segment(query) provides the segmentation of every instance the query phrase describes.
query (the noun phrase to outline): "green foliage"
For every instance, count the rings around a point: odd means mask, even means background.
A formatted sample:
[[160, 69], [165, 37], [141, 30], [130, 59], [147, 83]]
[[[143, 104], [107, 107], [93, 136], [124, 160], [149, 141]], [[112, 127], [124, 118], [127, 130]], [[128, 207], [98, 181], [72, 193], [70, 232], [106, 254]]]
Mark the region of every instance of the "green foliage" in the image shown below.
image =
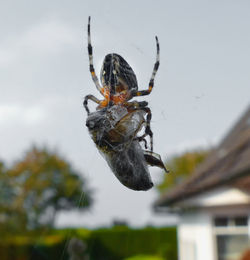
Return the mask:
[[123, 259], [126, 260], [167, 260], [161, 257], [156, 256], [144, 255], [136, 255], [138, 256], [134, 256], [127, 258]]
[[7, 239], [0, 241], [0, 260], [34, 259], [38, 260], [53, 259], [59, 259], [63, 260], [70, 259], [67, 247], [71, 237], [77, 238], [85, 244], [87, 248], [85, 252], [89, 260], [135, 260], [139, 259], [144, 260], [161, 260], [165, 259], [170, 260], [177, 260], [177, 241], [176, 228], [172, 227], [160, 228], [155, 228], [133, 229], [125, 227], [112, 227], [114, 228], [91, 230], [81, 229], [61, 230], [50, 232], [50, 235], [42, 235], [38, 236], [37, 234], [14, 237], [12, 236]]
[[[115, 227], [111, 229], [101, 229], [94, 231], [88, 239], [89, 250], [90, 259], [97, 260], [111, 260], [122, 259], [128, 257], [135, 256], [139, 254], [150, 255], [158, 255], [172, 260], [177, 259], [177, 244], [176, 229], [171, 227], [165, 228], [154, 228], [150, 227], [142, 229], [132, 229], [124, 227]], [[164, 250], [165, 246], [169, 246], [169, 250]]]
[[[85, 209], [89, 207], [92, 201], [90, 192], [87, 188], [85, 179], [81, 177], [79, 173], [74, 170], [68, 162], [57, 154], [46, 149], [39, 149], [33, 146], [22, 158], [7, 169], [0, 163], [0, 215], [2, 222], [0, 222], [0, 232], [5, 230], [15, 233], [38, 229], [44, 226], [48, 227], [53, 226], [55, 216], [58, 211], [63, 209], [66, 210], [77, 208]], [[84, 192], [84, 201], [78, 202]]]
[[173, 156], [167, 164], [167, 167], [170, 171], [170, 173], [166, 175], [165, 176], [162, 182], [162, 183], [157, 186], [158, 191], [161, 193], [174, 186], [184, 181], [187, 177], [191, 175], [197, 166], [206, 158], [210, 151], [210, 150], [206, 149], [208, 150], [195, 150], [186, 152], [180, 155], [177, 155]]

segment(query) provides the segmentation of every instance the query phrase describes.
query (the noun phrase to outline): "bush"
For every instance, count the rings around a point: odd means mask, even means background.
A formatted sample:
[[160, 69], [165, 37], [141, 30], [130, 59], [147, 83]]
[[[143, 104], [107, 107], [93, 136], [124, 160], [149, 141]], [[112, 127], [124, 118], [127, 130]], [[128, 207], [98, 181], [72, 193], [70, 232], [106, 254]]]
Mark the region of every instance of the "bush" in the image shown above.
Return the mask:
[[123, 259], [127, 257], [135, 256], [139, 254], [150, 255], [159, 255], [172, 260], [177, 259], [177, 245], [176, 228], [171, 227], [165, 228], [154, 228], [150, 227], [142, 229], [132, 229], [125, 227], [114, 227], [111, 229], [101, 229], [93, 231], [87, 241], [90, 259], [97, 260], [110, 260]]
[[156, 256], [144, 255], [136, 255], [138, 256], [134, 256], [124, 259], [125, 260], [165, 260], [164, 258]]
[[90, 260], [119, 260], [123, 259], [130, 260], [159, 260], [166, 259], [177, 260], [177, 243], [176, 228], [173, 227], [159, 228], [148, 227], [143, 229], [133, 229], [126, 227], [113, 227], [94, 230], [76, 229], [55, 230], [50, 232], [50, 234], [37, 236], [38, 235], [33, 234], [29, 236], [19, 236], [6, 238], [0, 242], [0, 260], [12, 260], [19, 259], [24, 260], [28, 259], [45, 260], [56, 259], [65, 260], [69, 259], [67, 248], [70, 238], [75, 237], [86, 245], [86, 255], [88, 255]]

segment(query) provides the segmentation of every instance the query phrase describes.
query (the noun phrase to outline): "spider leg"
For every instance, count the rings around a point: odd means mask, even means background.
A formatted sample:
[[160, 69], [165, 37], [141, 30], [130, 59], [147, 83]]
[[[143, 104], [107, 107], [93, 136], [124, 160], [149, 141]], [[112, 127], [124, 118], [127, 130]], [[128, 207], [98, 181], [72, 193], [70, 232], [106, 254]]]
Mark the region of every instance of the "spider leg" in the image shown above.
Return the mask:
[[153, 89], [155, 76], [158, 70], [160, 62], [160, 58], [159, 56], [160, 52], [160, 48], [158, 38], [156, 35], [155, 39], [156, 37], [156, 44], [157, 50], [156, 61], [154, 65], [153, 71], [150, 79], [149, 85], [147, 90], [138, 91], [133, 94], [133, 96], [142, 96], [150, 94], [152, 90]]
[[140, 142], [144, 141], [142, 142], [144, 142], [144, 146], [146, 150], [148, 149], [147, 142], [147, 141], [144, 137], [140, 136], [142, 137], [138, 137], [134, 139], [137, 140]]
[[84, 106], [86, 110], [88, 115], [89, 115], [90, 112], [88, 106], [88, 101], [89, 99], [98, 104], [101, 104], [102, 101], [97, 99], [95, 96], [91, 95], [87, 95], [87, 97], [86, 95], [84, 99], [83, 106]]
[[89, 68], [92, 78], [93, 81], [96, 87], [101, 94], [102, 94], [102, 90], [100, 89], [102, 89], [97, 76], [96, 75], [93, 63], [93, 49], [91, 43], [90, 26], [90, 17], [89, 15], [88, 22], [88, 48], [89, 64]]
[[143, 108], [148, 106], [148, 102], [146, 101], [139, 101], [141, 102], [135, 101], [131, 101], [133, 102], [125, 102], [122, 104], [128, 108], [135, 108], [133, 109]]
[[146, 126], [144, 134], [141, 136], [134, 139], [136, 139], [140, 141], [142, 141], [148, 134], [150, 138], [150, 151], [153, 152], [153, 133], [151, 129], [150, 124], [152, 116], [152, 114], [150, 108], [146, 107], [142, 107], [144, 108], [139, 108], [142, 110], [146, 112], [147, 113], [146, 122]]

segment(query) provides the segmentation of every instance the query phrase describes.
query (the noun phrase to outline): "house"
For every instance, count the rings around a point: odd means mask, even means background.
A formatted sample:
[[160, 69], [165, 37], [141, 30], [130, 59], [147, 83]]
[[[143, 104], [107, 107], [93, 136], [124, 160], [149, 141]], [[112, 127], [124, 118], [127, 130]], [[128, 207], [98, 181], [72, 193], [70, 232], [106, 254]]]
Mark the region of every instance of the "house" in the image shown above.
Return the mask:
[[247, 110], [218, 146], [196, 170], [188, 180], [162, 195], [154, 204], [154, 208], [156, 212], [168, 210], [179, 214], [178, 229], [178, 250], [179, 260], [236, 260], [241, 259], [243, 252], [250, 248], [250, 105]]

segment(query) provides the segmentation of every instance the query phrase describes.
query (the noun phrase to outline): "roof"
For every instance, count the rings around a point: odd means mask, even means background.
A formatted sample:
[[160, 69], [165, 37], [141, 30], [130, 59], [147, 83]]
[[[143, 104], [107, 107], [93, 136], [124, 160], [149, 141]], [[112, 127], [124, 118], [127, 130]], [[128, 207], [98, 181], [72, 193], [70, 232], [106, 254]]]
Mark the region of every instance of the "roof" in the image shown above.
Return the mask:
[[198, 166], [194, 173], [188, 180], [163, 194], [154, 204], [155, 207], [168, 206], [172, 206], [176, 203], [202, 193], [223, 185], [229, 185], [240, 189], [250, 194], [250, 104], [248, 109], [228, 133], [217, 147], [202, 164]]

